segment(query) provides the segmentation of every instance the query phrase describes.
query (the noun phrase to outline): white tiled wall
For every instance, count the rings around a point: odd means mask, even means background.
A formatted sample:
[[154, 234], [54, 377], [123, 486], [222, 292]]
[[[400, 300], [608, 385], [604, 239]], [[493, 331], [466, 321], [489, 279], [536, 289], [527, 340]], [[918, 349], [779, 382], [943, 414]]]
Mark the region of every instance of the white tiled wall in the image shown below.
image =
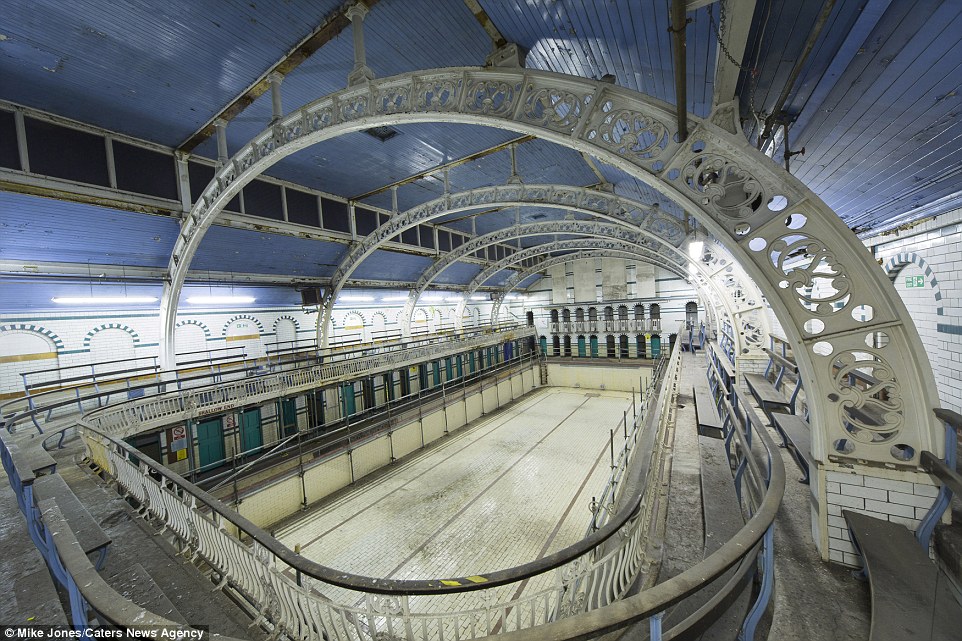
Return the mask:
[[[896, 274], [895, 285], [919, 331], [925, 350], [933, 367], [942, 406], [962, 412], [962, 282], [959, 278], [962, 262], [962, 210], [956, 210], [906, 231], [870, 239], [866, 243], [880, 260], [881, 266]], [[922, 286], [907, 287], [906, 278], [921, 276]]]
[[861, 560], [852, 544], [842, 511], [847, 510], [863, 513], [873, 517], [901, 524], [914, 531], [932, 504], [938, 491], [924, 475], [902, 475], [902, 480], [838, 471], [826, 471], [825, 476], [825, 486], [828, 528], [828, 547], [830, 560], [856, 567], [861, 566]]
[[[156, 312], [70, 312], [53, 313], [5, 314], [0, 321], [0, 399], [23, 392], [20, 372], [136, 357], [136, 366], [152, 365], [158, 352], [159, 322]], [[267, 346], [278, 341], [311, 340], [316, 336], [317, 313], [297, 307], [255, 309], [193, 310], [179, 314], [176, 332], [178, 353], [245, 346], [248, 356], [263, 356]], [[344, 334], [346, 317], [350, 314], [355, 325], [359, 317], [368, 336], [375, 325], [380, 329], [395, 330], [404, 302], [389, 305], [380, 303], [354, 308], [336, 308], [333, 315], [334, 337]], [[465, 315], [475, 322], [465, 322], [466, 329], [478, 323], [487, 324], [492, 306], [485, 302], [466, 307]], [[3, 356], [9, 357], [42, 352], [57, 355], [46, 360], [3, 360]], [[503, 306], [506, 318], [524, 319], [524, 312], [518, 303]], [[441, 304], [436, 311], [447, 319], [455, 309], [455, 304]], [[227, 341], [228, 336], [254, 334], [258, 337], [241, 341]], [[64, 376], [87, 374], [89, 370], [66, 372]]]
[[[57, 345], [48, 337], [33, 331], [12, 329], [0, 334], [0, 390], [11, 388], [22, 389], [22, 380], [20, 374], [56, 368], [58, 364]], [[19, 357], [34, 357], [28, 360], [19, 360]]]

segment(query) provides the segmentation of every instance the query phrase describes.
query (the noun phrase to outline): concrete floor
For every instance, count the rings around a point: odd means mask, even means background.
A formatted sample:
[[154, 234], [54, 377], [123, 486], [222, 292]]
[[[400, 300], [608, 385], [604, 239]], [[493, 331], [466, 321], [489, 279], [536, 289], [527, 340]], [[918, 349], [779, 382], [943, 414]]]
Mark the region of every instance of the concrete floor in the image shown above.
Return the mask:
[[[304, 556], [331, 567], [376, 577], [431, 579], [481, 574], [537, 559], [582, 539], [590, 521], [589, 502], [603, 487], [609, 474], [609, 428], [619, 423], [625, 410], [631, 413], [631, 393], [546, 387], [448, 437], [438, 446], [417, 454], [378, 476], [340, 493], [274, 532], [291, 549], [298, 543]], [[413, 608], [464, 608], [485, 603], [481, 593], [467, 593], [455, 597], [426, 597], [412, 600]], [[529, 594], [553, 583], [551, 573], [518, 585], [499, 587], [499, 600]], [[325, 597], [353, 600], [357, 596], [342, 590], [324, 588]]]

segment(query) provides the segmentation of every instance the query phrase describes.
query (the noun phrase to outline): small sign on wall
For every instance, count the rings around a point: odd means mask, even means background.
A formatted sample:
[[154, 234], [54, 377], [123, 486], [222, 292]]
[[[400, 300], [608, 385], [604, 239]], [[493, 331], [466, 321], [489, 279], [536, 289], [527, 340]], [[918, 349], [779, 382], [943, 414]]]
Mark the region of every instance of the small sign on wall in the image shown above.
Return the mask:
[[905, 286], [908, 288], [920, 288], [925, 286], [924, 279], [924, 275], [918, 275], [914, 276], [905, 276]]
[[186, 425], [178, 425], [166, 430], [165, 434], [167, 443], [169, 443], [168, 447], [167, 460], [169, 464], [188, 459], [188, 449], [189, 445], [187, 435], [187, 430]]

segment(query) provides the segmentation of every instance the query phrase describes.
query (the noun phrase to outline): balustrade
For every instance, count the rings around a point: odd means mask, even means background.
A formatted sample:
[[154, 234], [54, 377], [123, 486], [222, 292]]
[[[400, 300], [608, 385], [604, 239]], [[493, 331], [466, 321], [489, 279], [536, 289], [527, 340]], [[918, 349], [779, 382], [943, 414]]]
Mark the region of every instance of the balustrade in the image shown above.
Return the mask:
[[619, 334], [636, 334], [657, 333], [661, 331], [661, 319], [613, 319], [615, 320], [554, 322], [549, 323], [549, 332], [556, 334], [584, 335], [604, 333]]
[[[486, 575], [444, 580], [386, 580], [347, 574], [306, 560], [209, 495], [109, 433], [87, 423], [83, 431], [93, 459], [115, 478], [123, 491], [140, 504], [147, 515], [162, 524], [186, 547], [185, 556], [202, 559], [222, 577], [222, 583], [237, 587], [265, 617], [295, 638], [364, 641], [393, 638], [409, 641], [438, 641], [445, 638], [471, 639], [537, 627], [608, 605], [625, 596], [648, 560], [644, 549], [661, 485], [655, 482], [632, 486], [624, 481], [635, 451], [647, 452], [647, 469], [661, 471], [659, 461], [667, 455], [665, 432], [668, 426], [667, 393], [658, 394], [654, 383], [644, 395], [648, 400], [629, 424], [627, 415], [617, 429], [626, 435], [618, 461], [600, 497], [609, 508], [593, 515], [587, 538], [551, 557]], [[666, 380], [678, 375], [677, 349], [669, 359], [663, 359], [656, 371]], [[659, 411], [646, 411], [651, 403], [657, 403]], [[358, 368], [351, 361], [336, 367]], [[627, 505], [616, 512], [616, 500]], [[482, 592], [469, 598], [465, 592]]]

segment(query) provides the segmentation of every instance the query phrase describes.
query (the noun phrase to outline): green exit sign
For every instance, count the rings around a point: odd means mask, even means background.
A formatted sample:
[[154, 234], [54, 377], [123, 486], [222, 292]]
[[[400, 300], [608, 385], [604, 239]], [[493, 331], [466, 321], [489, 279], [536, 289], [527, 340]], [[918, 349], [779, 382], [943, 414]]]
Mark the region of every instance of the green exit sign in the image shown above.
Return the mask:
[[907, 288], [919, 288], [924, 287], [924, 276], [920, 275], [915, 276], [905, 276], [905, 284]]

